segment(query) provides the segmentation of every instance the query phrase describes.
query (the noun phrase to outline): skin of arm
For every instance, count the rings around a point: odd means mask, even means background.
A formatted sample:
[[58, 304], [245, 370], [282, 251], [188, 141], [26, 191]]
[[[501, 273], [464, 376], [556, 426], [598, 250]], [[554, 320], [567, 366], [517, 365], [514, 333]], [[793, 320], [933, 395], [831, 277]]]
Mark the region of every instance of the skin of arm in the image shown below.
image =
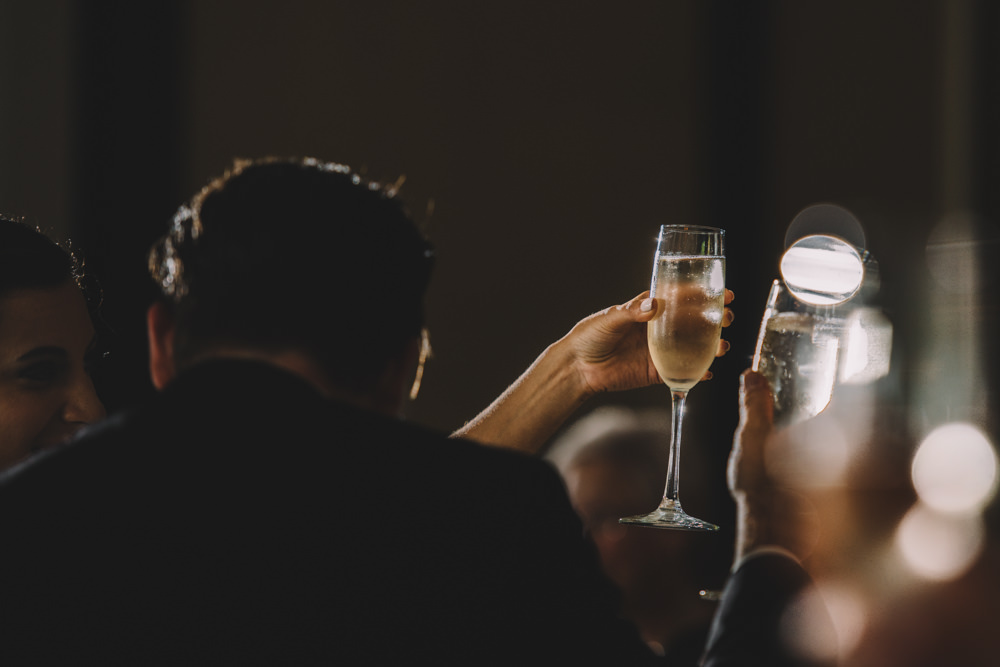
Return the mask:
[[[452, 435], [475, 440], [481, 443], [512, 448], [535, 453], [576, 410], [592, 396], [601, 392], [626, 390], [662, 383], [649, 355], [646, 339], [646, 323], [657, 314], [657, 301], [646, 291], [623, 304], [608, 308], [581, 320], [564, 337], [547, 347], [524, 373], [486, 409]], [[733, 320], [733, 312], [726, 307], [722, 326], [728, 326]], [[729, 350], [728, 342], [721, 340], [717, 357]], [[725, 304], [733, 301], [733, 292], [726, 290]]]
[[[730, 493], [737, 505], [737, 521], [733, 568], [716, 612], [700, 664], [706, 667], [765, 665], [772, 667], [831, 667], [838, 662], [800, 650], [802, 645], [789, 645], [786, 623], [790, 604], [795, 604], [815, 583], [801, 562], [807, 546], [803, 539], [802, 499], [769, 476], [765, 460], [766, 446], [785, 432], [773, 428], [773, 400], [767, 378], [748, 369], [741, 375], [739, 398], [740, 418], [728, 464], [727, 479]], [[810, 604], [806, 613], [801, 606], [794, 611], [797, 619], [807, 618], [809, 639], [824, 637], [818, 645], [835, 646], [837, 634], [830, 616], [822, 605]], [[818, 600], [814, 591], [807, 599]]]
[[773, 436], [773, 399], [767, 379], [759, 373], [747, 369], [740, 377], [740, 420], [736, 430], [727, 468], [727, 483], [737, 510], [736, 540], [734, 550], [734, 568], [750, 553], [758, 549], [778, 547], [800, 558], [806, 550], [805, 538], [808, 519], [804, 511], [803, 500], [793, 490], [784, 488], [769, 477], [765, 464], [765, 451], [768, 440]]

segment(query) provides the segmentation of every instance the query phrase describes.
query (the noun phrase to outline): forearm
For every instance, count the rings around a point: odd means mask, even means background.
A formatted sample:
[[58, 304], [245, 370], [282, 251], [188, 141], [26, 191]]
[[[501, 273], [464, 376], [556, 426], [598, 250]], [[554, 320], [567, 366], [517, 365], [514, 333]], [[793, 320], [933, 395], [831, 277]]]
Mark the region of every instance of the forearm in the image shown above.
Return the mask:
[[773, 544], [774, 540], [769, 529], [768, 522], [762, 519], [766, 515], [763, 508], [758, 506], [755, 508], [745, 500], [737, 502], [736, 513], [736, 531], [733, 561], [734, 567], [742, 561], [748, 554], [761, 547]]
[[604, 309], [581, 320], [563, 338], [549, 346], [519, 378], [485, 410], [453, 434], [489, 444], [536, 453], [570, 416], [594, 393], [606, 391], [619, 391], [645, 386], [660, 381], [649, 357], [645, 334], [646, 322], [655, 316], [655, 303], [646, 291], [624, 304]]
[[736, 540], [734, 548], [734, 567], [754, 551], [775, 549], [787, 552], [799, 559], [807, 553], [813, 519], [804, 499], [792, 493], [783, 491], [774, 491], [764, 497], [756, 497], [752, 500], [745, 497], [737, 501], [737, 517]]
[[549, 346], [521, 376], [486, 409], [454, 433], [452, 437], [465, 437], [485, 444], [508, 447], [536, 453], [571, 415], [587, 400], [592, 391], [575, 366], [570, 345], [565, 338]]

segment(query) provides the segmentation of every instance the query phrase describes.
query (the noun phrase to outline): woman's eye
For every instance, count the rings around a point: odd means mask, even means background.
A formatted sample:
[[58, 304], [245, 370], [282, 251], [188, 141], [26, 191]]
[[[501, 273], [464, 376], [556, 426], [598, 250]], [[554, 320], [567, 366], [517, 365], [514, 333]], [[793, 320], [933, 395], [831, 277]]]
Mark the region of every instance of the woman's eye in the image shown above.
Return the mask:
[[19, 377], [30, 382], [41, 384], [47, 384], [54, 381], [58, 378], [61, 371], [60, 365], [53, 362], [37, 362], [23, 368], [18, 373]]

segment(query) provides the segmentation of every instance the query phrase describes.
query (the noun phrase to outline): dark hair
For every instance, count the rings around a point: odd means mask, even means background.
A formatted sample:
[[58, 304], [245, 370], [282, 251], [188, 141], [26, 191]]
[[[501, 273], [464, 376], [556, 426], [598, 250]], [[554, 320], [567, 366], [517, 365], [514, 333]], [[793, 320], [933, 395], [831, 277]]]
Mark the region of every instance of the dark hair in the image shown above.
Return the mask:
[[0, 295], [18, 289], [43, 288], [57, 286], [68, 280], [73, 280], [81, 289], [85, 288], [82, 264], [72, 252], [62, 247], [37, 228], [21, 221], [0, 216]]
[[212, 182], [177, 212], [170, 231], [153, 246], [148, 265], [165, 298], [173, 305], [176, 320], [175, 357], [179, 367], [211, 346], [236, 344], [275, 349], [303, 349], [319, 362], [331, 380], [353, 388], [367, 388], [390, 358], [421, 332], [424, 322], [423, 299], [433, 263], [431, 247], [394, 193], [394, 189], [366, 180], [346, 166], [309, 159], [268, 159], [238, 162], [222, 177]]

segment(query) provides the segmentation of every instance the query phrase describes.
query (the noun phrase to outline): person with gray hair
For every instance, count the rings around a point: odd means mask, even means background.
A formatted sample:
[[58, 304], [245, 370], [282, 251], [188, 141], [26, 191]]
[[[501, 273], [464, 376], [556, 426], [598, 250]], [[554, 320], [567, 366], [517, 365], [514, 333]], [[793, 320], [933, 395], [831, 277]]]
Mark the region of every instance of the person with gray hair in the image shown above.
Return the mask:
[[[635, 623], [644, 639], [656, 653], [666, 656], [668, 665], [696, 665], [701, 654], [715, 605], [698, 595], [705, 581], [708, 545], [700, 535], [683, 531], [667, 531], [620, 524], [618, 518], [643, 513], [660, 502], [669, 449], [670, 415], [662, 410], [632, 408], [623, 406], [602, 406], [580, 418], [554, 439], [544, 457], [557, 467], [566, 484], [571, 503], [582, 519], [585, 530], [597, 546], [603, 570], [621, 591], [623, 614]], [[691, 498], [698, 499], [698, 485], [693, 485]], [[698, 460], [692, 459], [692, 473], [696, 472]]]

